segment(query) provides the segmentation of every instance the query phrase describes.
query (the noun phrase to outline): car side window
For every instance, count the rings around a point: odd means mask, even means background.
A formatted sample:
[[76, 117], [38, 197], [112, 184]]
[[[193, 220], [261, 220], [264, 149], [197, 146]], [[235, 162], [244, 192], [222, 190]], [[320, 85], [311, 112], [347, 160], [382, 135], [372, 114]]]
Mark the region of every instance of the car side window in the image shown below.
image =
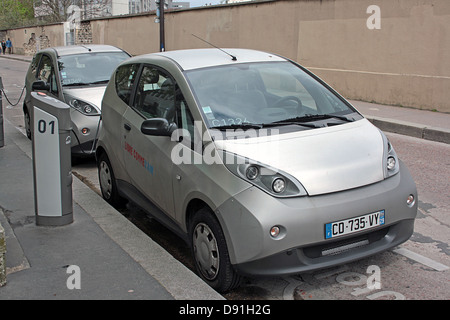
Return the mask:
[[33, 58], [31, 64], [31, 73], [36, 79], [36, 74], [37, 68], [41, 55], [42, 54], [36, 54]]
[[185, 131], [183, 134], [183, 142], [192, 149], [196, 148], [195, 147], [195, 143], [194, 138], [196, 137], [195, 133], [195, 129], [194, 120], [183, 95], [180, 90], [178, 86], [176, 86], [176, 102], [175, 100], [176, 108], [176, 117], [175, 121], [179, 129], [184, 129]]
[[166, 118], [169, 122], [173, 122], [175, 118], [175, 86], [171, 77], [164, 71], [151, 66], [144, 66], [136, 89], [136, 93], [132, 107], [146, 118]]
[[139, 66], [138, 64], [130, 64], [128, 65], [123, 65], [117, 68], [115, 76], [115, 86], [117, 94], [121, 100], [123, 100], [129, 106], [132, 89], [137, 73]]
[[37, 80], [41, 80], [46, 82], [46, 83], [50, 84], [50, 89], [51, 93], [56, 94], [58, 93], [58, 88], [56, 79], [56, 75], [51, 58], [47, 55], [43, 55], [40, 62], [38, 70], [37, 79]]

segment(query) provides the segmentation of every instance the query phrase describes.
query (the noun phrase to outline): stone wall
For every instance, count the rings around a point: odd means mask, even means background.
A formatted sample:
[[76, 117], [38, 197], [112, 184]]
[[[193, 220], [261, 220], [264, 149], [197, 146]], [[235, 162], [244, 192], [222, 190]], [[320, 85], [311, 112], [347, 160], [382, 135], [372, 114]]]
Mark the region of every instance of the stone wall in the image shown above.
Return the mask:
[[84, 21], [80, 23], [80, 27], [74, 32], [76, 33], [75, 40], [75, 44], [88, 44], [93, 43], [92, 34], [92, 30], [90, 21]]
[[47, 48], [51, 47], [51, 43], [50, 40], [46, 34], [45, 36], [45, 28], [43, 27], [39, 36], [37, 38], [35, 33], [31, 33], [30, 37], [28, 40], [28, 42], [23, 44], [24, 55], [28, 55], [30, 56], [34, 55], [37, 51]]
[[58, 24], [54, 24], [42, 26], [35, 26], [6, 30], [6, 36], [12, 39], [14, 54], [33, 55], [39, 50], [53, 46], [64, 45], [64, 41], [63, 24], [59, 23]]

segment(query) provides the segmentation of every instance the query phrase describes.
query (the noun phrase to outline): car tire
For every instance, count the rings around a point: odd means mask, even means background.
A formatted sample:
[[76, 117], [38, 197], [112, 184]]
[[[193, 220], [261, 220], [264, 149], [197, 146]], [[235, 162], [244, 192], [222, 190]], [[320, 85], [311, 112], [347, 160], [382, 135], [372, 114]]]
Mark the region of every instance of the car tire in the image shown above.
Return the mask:
[[31, 140], [32, 139], [31, 128], [31, 119], [30, 115], [28, 111], [28, 109], [24, 104], [24, 118], [25, 130], [27, 138]]
[[223, 293], [232, 290], [240, 285], [242, 277], [236, 273], [230, 261], [225, 237], [221, 227], [217, 219], [209, 208], [202, 208], [194, 214], [190, 222], [190, 230], [191, 249], [198, 274], [204, 281], [217, 291]]
[[106, 153], [102, 153], [99, 157], [97, 163], [100, 188], [103, 198], [110, 204], [114, 207], [122, 207], [127, 201], [119, 195], [116, 182], [114, 173], [110, 162], [108, 157]]

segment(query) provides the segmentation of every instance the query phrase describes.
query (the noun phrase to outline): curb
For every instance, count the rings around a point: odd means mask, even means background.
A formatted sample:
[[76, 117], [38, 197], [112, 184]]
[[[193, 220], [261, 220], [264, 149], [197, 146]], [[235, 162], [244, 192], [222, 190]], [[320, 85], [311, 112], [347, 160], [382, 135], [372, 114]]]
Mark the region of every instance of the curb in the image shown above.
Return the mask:
[[389, 132], [396, 133], [409, 136], [442, 143], [450, 144], [450, 131], [449, 129], [434, 127], [428, 127], [425, 125], [418, 124], [399, 120], [392, 121], [392, 120], [384, 118], [372, 116], [364, 116], [381, 130]]
[[6, 264], [5, 260], [6, 246], [5, 233], [3, 228], [1, 224], [0, 225], [0, 287], [4, 286], [6, 283]]
[[23, 58], [19, 56], [8, 56], [0, 55], [0, 58], [3, 58], [15, 60], [27, 62], [31, 62], [33, 57], [31, 56], [28, 58], [24, 58], [27, 57], [29, 56], [23, 56], [25, 57]]

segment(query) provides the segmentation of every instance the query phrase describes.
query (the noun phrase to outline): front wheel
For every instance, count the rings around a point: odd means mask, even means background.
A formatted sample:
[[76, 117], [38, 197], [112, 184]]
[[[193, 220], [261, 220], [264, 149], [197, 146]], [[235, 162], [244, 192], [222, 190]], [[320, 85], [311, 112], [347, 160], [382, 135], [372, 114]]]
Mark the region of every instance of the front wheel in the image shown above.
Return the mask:
[[242, 278], [235, 271], [231, 264], [224, 234], [218, 221], [215, 217], [212, 211], [206, 208], [202, 208], [193, 216], [190, 227], [191, 248], [195, 262], [196, 268], [201, 278], [213, 288], [220, 292], [226, 292], [239, 286]]

